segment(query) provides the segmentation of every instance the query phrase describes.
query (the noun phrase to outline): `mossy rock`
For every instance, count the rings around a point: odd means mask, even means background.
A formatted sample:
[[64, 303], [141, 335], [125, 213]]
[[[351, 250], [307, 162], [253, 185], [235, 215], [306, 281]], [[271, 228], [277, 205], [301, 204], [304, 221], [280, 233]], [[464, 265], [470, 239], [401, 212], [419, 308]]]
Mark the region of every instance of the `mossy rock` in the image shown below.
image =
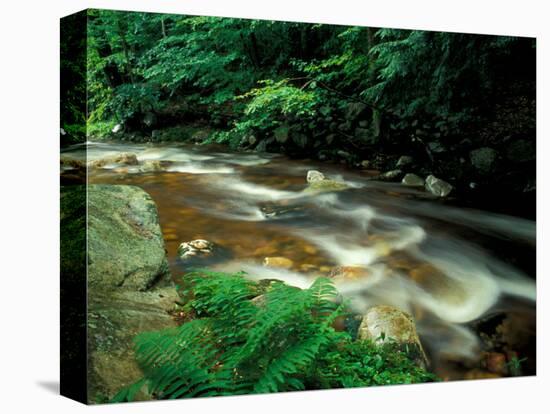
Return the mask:
[[[133, 340], [138, 333], [159, 330], [176, 326], [175, 322], [169, 313], [174, 307], [179, 298], [174, 287], [165, 287], [144, 292], [121, 289], [95, 289], [89, 296], [87, 324], [88, 340], [88, 398], [90, 403], [106, 402], [113, 398], [120, 390], [142, 378], [143, 374], [135, 359]], [[137, 395], [135, 400], [147, 400], [152, 398], [144, 390]]]
[[144, 290], [156, 284], [166, 284], [171, 280], [156, 205], [149, 195], [139, 187], [120, 185], [89, 185], [88, 191], [88, 287], [125, 287], [137, 290]]
[[348, 189], [349, 187], [347, 184], [332, 180], [326, 179], [318, 181], [312, 182], [308, 185], [308, 187], [303, 191], [309, 193], [318, 193], [325, 192], [340, 191]]

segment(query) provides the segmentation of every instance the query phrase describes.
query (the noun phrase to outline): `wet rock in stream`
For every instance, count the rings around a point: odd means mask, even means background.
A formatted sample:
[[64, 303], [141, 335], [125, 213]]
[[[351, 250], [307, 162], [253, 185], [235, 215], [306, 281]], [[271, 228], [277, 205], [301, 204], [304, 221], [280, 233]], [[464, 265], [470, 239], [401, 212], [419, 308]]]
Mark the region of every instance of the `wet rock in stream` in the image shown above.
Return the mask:
[[267, 204], [260, 207], [260, 209], [265, 218], [272, 219], [292, 219], [304, 216], [306, 212], [303, 206], [295, 205], [283, 205], [281, 203], [277, 204]]
[[315, 170], [311, 170], [307, 172], [306, 180], [308, 183], [308, 187], [304, 188], [304, 192], [309, 193], [319, 193], [324, 192], [339, 191], [344, 190], [350, 188], [349, 185], [343, 182], [329, 179], [326, 178], [323, 173]]
[[289, 269], [293, 267], [294, 266], [294, 262], [292, 260], [285, 257], [266, 257], [263, 262], [263, 265], [267, 267], [273, 267], [278, 268]]
[[198, 239], [181, 243], [177, 249], [178, 259], [187, 269], [208, 266], [220, 263], [230, 259], [232, 255], [229, 250], [210, 241], [202, 239]]
[[115, 165], [138, 165], [138, 161], [136, 153], [124, 152], [116, 154], [107, 156], [89, 162], [87, 166], [94, 168], [104, 168], [108, 166]]

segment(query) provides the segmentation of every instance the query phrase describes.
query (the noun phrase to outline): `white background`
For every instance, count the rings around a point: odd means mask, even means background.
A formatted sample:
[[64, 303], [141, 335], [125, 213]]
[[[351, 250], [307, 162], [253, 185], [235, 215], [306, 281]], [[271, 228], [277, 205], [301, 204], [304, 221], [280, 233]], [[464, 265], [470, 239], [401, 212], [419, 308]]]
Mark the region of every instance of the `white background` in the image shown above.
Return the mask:
[[[548, 241], [541, 232], [548, 220], [548, 124], [549, 11], [544, 9], [546, 1], [433, 0], [372, 1], [238, 0], [109, 0], [99, 1], [71, 0], [30, 1], [26, 0], [3, 0], [1, 7], [0, 90], [1, 105], [0, 112], [0, 306], [0, 412], [45, 412], [64, 413], [81, 412], [86, 409], [104, 413], [234, 412], [275, 413], [287, 412], [318, 413], [341, 411], [380, 413], [393, 412], [451, 413], [478, 412], [496, 413], [547, 412], [549, 403], [548, 290]], [[59, 298], [58, 161], [59, 17], [87, 7], [117, 8], [121, 9], [260, 18], [483, 33], [536, 36], [538, 40], [538, 224], [538, 376], [528, 378], [315, 392], [117, 405], [88, 408], [57, 395], [58, 371]]]

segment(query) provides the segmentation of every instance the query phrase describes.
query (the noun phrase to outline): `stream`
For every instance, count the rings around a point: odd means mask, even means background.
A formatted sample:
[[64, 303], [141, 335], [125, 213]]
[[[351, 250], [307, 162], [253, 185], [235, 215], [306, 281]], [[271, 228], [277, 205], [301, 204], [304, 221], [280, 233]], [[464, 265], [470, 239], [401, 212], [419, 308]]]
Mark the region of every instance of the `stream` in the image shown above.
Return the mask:
[[[414, 315], [419, 334], [437, 375], [447, 379], [463, 379], [482, 353], [482, 343], [476, 325], [496, 314], [512, 315], [513, 328], [533, 342], [535, 335], [535, 286], [536, 226], [534, 221], [472, 209], [460, 208], [429, 197], [422, 189], [411, 189], [396, 183], [387, 183], [369, 180], [374, 172], [350, 170], [343, 166], [307, 160], [293, 160], [281, 155], [243, 152], [235, 153], [219, 146], [89, 143], [63, 149], [62, 157], [85, 159], [87, 150], [88, 161], [123, 152], [135, 153], [140, 165], [132, 166], [109, 165], [89, 170], [89, 183], [129, 184], [139, 186], [149, 193], [157, 204], [172, 273], [176, 281], [186, 270], [178, 259], [177, 248], [181, 242], [204, 238], [230, 251], [229, 258], [213, 267], [227, 272], [244, 270], [252, 279], [279, 279], [301, 288], [308, 287], [317, 276], [327, 276], [335, 266], [361, 266], [368, 270], [359, 276], [334, 280], [339, 291], [349, 301], [353, 310], [359, 313], [376, 304], [393, 305]], [[307, 170], [320, 170], [327, 178], [348, 183], [350, 188], [340, 192], [305, 193]], [[263, 266], [265, 257], [284, 257], [292, 262], [286, 269]], [[143, 172], [139, 166], [151, 161], [161, 161], [163, 171]]]

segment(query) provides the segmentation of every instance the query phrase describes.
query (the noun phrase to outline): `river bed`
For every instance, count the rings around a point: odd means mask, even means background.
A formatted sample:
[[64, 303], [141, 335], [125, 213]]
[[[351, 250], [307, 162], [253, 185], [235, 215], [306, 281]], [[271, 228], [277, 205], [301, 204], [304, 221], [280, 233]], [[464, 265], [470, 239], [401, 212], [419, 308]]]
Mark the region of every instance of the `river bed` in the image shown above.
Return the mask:
[[[465, 379], [480, 358], [483, 346], [477, 326], [495, 315], [507, 315], [512, 331], [523, 337], [517, 351], [532, 348], [535, 336], [535, 287], [536, 227], [534, 221], [477, 210], [454, 207], [431, 198], [421, 189], [407, 188], [398, 183], [385, 183], [369, 180], [373, 172], [348, 170], [343, 166], [307, 160], [292, 160], [276, 154], [234, 153], [222, 147], [104, 143], [89, 143], [64, 149], [61, 157], [80, 159], [87, 157], [89, 161], [122, 152], [136, 153], [139, 166], [107, 165], [89, 170], [88, 183], [126, 184], [139, 186], [149, 193], [157, 204], [172, 273], [177, 283], [186, 270], [176, 256], [180, 242], [203, 238], [225, 248], [230, 254], [224, 262], [215, 264], [216, 269], [226, 271], [245, 271], [253, 279], [279, 279], [302, 288], [309, 286], [316, 276], [328, 276], [335, 266], [353, 266], [367, 269], [359, 276], [334, 280], [338, 288], [356, 312], [361, 313], [372, 305], [385, 304], [396, 306], [414, 315], [420, 337], [432, 362], [432, 369], [444, 379]], [[351, 187], [343, 192], [305, 193], [307, 170], [321, 170], [328, 178], [346, 183]], [[262, 265], [266, 257], [284, 257], [292, 262], [285, 270]], [[162, 171], [143, 172], [141, 166], [157, 160], [162, 164]], [[527, 373], [534, 373], [535, 362], [534, 353], [528, 355]]]

